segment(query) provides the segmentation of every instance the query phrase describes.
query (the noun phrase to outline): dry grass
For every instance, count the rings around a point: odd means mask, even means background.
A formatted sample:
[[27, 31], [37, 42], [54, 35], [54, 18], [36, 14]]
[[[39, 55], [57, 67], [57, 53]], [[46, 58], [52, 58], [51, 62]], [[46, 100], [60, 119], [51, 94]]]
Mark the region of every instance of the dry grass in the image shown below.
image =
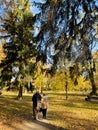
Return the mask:
[[[50, 92], [48, 92], [49, 102], [48, 116], [48, 120], [46, 120], [46, 122], [55, 126], [57, 130], [58, 127], [64, 128], [64, 130], [98, 130], [98, 102], [87, 102], [84, 100], [86, 96], [78, 94], [70, 94], [68, 98], [68, 100], [66, 100], [65, 95], [64, 93], [60, 93], [54, 92], [56, 93]], [[31, 120], [32, 112], [32, 103], [31, 98], [32, 94], [25, 94], [23, 98], [23, 100], [15, 100], [16, 95], [15, 93], [11, 93], [7, 92], [9, 93], [4, 93], [1, 95], [0, 96], [0, 126], [8, 128], [7, 127], [12, 123], [20, 123], [24, 120]]]
[[69, 130], [98, 130], [98, 102], [87, 102], [83, 99], [85, 99], [85, 96], [80, 94], [79, 95], [75, 94], [70, 94], [68, 100], [65, 99], [65, 94], [63, 93], [56, 93], [52, 94], [49, 95], [51, 95], [50, 98], [51, 106], [50, 111], [50, 115], [55, 116], [50, 118], [52, 118], [52, 119], [51, 123], [56, 124], [54, 125], [59, 126]]

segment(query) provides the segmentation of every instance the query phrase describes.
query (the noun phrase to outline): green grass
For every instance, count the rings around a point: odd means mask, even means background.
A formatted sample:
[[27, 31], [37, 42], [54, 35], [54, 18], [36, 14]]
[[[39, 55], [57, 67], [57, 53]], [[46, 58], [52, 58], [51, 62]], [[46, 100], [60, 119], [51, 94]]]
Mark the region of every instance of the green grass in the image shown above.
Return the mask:
[[[68, 100], [66, 100], [65, 93], [53, 92], [47, 92], [47, 93], [49, 100], [48, 118], [48, 119], [46, 122], [55, 126], [56, 126], [56, 128], [60, 127], [65, 129], [66, 130], [98, 130], [98, 102], [89, 102], [85, 101], [85, 95], [79, 94], [72, 94], [70, 93], [68, 97]], [[32, 115], [32, 104], [31, 97], [32, 99], [32, 94], [26, 94], [24, 95], [22, 100], [15, 100], [15, 98], [17, 95], [16, 93], [12, 93], [8, 92], [9, 93], [4, 93], [1, 95], [0, 96], [0, 122], [2, 122], [2, 125], [6, 125], [6, 126], [12, 122], [15, 123], [22, 122], [22, 120], [30, 120]]]

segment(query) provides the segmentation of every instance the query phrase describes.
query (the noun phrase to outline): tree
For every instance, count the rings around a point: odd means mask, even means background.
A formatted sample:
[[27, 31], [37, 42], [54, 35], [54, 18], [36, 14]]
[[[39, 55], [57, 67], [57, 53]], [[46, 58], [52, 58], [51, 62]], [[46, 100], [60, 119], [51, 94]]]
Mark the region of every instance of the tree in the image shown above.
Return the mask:
[[95, 81], [97, 88], [97, 92], [98, 90], [98, 51], [97, 51], [93, 53], [93, 56], [96, 68], [95, 67], [95, 72], [96, 72], [94, 76], [95, 76]]
[[36, 49], [34, 43], [33, 33], [34, 27], [34, 23], [35, 19], [31, 11], [30, 12], [30, 7], [29, 0], [22, 0], [24, 1], [19, 0], [16, 2], [14, 1], [11, 7], [7, 9], [6, 15], [3, 19], [1, 16], [2, 23], [1, 28], [1, 34], [3, 29], [5, 33], [0, 38], [4, 39], [6, 43], [4, 45], [4, 51], [6, 55], [6, 57], [2, 62], [0, 66], [2, 67], [1, 78], [2, 78], [2, 82], [4, 82], [8, 85], [10, 85], [13, 77], [15, 78], [14, 82], [16, 82], [18, 86], [19, 92], [18, 96], [19, 98], [22, 97], [22, 89], [24, 85], [24, 82], [27, 82], [29, 85], [31, 78], [31, 76], [33, 76], [35, 62], [34, 59], [36, 56]]
[[43, 92], [43, 88], [44, 90], [47, 85], [47, 82], [46, 69], [44, 64], [40, 61], [38, 63], [37, 61], [35, 72], [34, 80], [34, 84], [36, 87], [37, 88], [41, 90], [41, 94]]
[[37, 44], [39, 48], [39, 50], [40, 58], [44, 61], [42, 62], [47, 62], [47, 57], [51, 59], [52, 67], [53, 71], [58, 68], [58, 66], [59, 62], [63, 59], [65, 59], [63, 63], [64, 66], [64, 62], [68, 59], [69, 63], [72, 63], [72, 61], [74, 66], [69, 67], [69, 70], [72, 69], [72, 72], [76, 72], [70, 74], [74, 77], [76, 77], [76, 82], [77, 80], [78, 75], [79, 77], [80, 70], [75, 68], [78, 68], [78, 64], [81, 64], [83, 69], [85, 68], [88, 73], [92, 88], [90, 95], [96, 94], [96, 87], [94, 79], [94, 64], [92, 55], [92, 51], [94, 43], [97, 42], [96, 35], [96, 31], [94, 27], [94, 26], [97, 22], [98, 18], [97, 16], [98, 6], [97, 2], [93, 0], [76, 0], [72, 1], [68, 0], [48, 0], [42, 3], [36, 3], [34, 4], [41, 10], [39, 14], [37, 16], [37, 20], [41, 21], [40, 22], [40, 30], [36, 38], [37, 38]]

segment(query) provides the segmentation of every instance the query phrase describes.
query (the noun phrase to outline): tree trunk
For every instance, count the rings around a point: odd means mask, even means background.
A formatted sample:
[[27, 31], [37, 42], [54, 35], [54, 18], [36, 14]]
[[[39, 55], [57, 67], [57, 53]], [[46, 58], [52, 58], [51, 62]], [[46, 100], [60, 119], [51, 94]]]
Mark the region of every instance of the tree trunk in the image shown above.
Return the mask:
[[22, 99], [22, 86], [20, 84], [19, 92], [17, 97], [18, 99]]
[[97, 89], [95, 84], [94, 77], [93, 69], [91, 68], [90, 67], [89, 73], [89, 77], [91, 84], [92, 90], [88, 96], [86, 96], [88, 97], [84, 99], [87, 101], [90, 101], [92, 99], [93, 95], [97, 95]]
[[89, 72], [89, 76], [92, 88], [92, 90], [90, 94], [90, 96], [95, 95], [97, 94], [96, 90], [97, 91], [94, 79], [94, 75], [92, 67]]
[[66, 97], [66, 101], [68, 98], [68, 84], [67, 80], [65, 85]]
[[94, 77], [93, 69], [91, 68], [90, 67], [89, 74], [89, 78], [91, 83], [92, 89], [91, 93], [87, 96], [88, 97], [84, 99], [87, 101], [90, 101], [92, 99], [93, 95], [97, 95], [97, 89], [95, 84]]
[[43, 86], [41, 86], [41, 93], [43, 93]]

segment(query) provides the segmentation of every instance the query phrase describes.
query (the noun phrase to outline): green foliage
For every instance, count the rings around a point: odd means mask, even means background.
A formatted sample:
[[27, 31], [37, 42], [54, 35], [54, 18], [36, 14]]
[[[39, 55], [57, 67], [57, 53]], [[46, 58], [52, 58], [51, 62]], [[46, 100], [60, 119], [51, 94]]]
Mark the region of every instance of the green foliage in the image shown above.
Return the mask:
[[[16, 83], [18, 80], [19, 85], [23, 85], [23, 83], [24, 81], [28, 83], [30, 83], [31, 77], [33, 76], [34, 72], [34, 62], [32, 62], [32, 59], [34, 59], [36, 55], [36, 49], [34, 43], [33, 33], [32, 33], [34, 29], [33, 27], [34, 25], [34, 19], [33, 15], [30, 10], [30, 5], [28, 0], [24, 1], [18, 1], [18, 4], [16, 3], [9, 8], [8, 9], [5, 17], [3, 18], [2, 19], [2, 30], [5, 30], [5, 35], [1, 35], [3, 36], [1, 38], [5, 40], [5, 43], [3, 47], [6, 55], [6, 57], [1, 63], [2, 71], [1, 73], [2, 83], [6, 81], [6, 84], [11, 83], [11, 80], [13, 76], [16, 78]], [[18, 7], [22, 6], [21, 7], [21, 8]], [[13, 68], [14, 70], [13, 72]], [[17, 70], [15, 69], [19, 69]]]

